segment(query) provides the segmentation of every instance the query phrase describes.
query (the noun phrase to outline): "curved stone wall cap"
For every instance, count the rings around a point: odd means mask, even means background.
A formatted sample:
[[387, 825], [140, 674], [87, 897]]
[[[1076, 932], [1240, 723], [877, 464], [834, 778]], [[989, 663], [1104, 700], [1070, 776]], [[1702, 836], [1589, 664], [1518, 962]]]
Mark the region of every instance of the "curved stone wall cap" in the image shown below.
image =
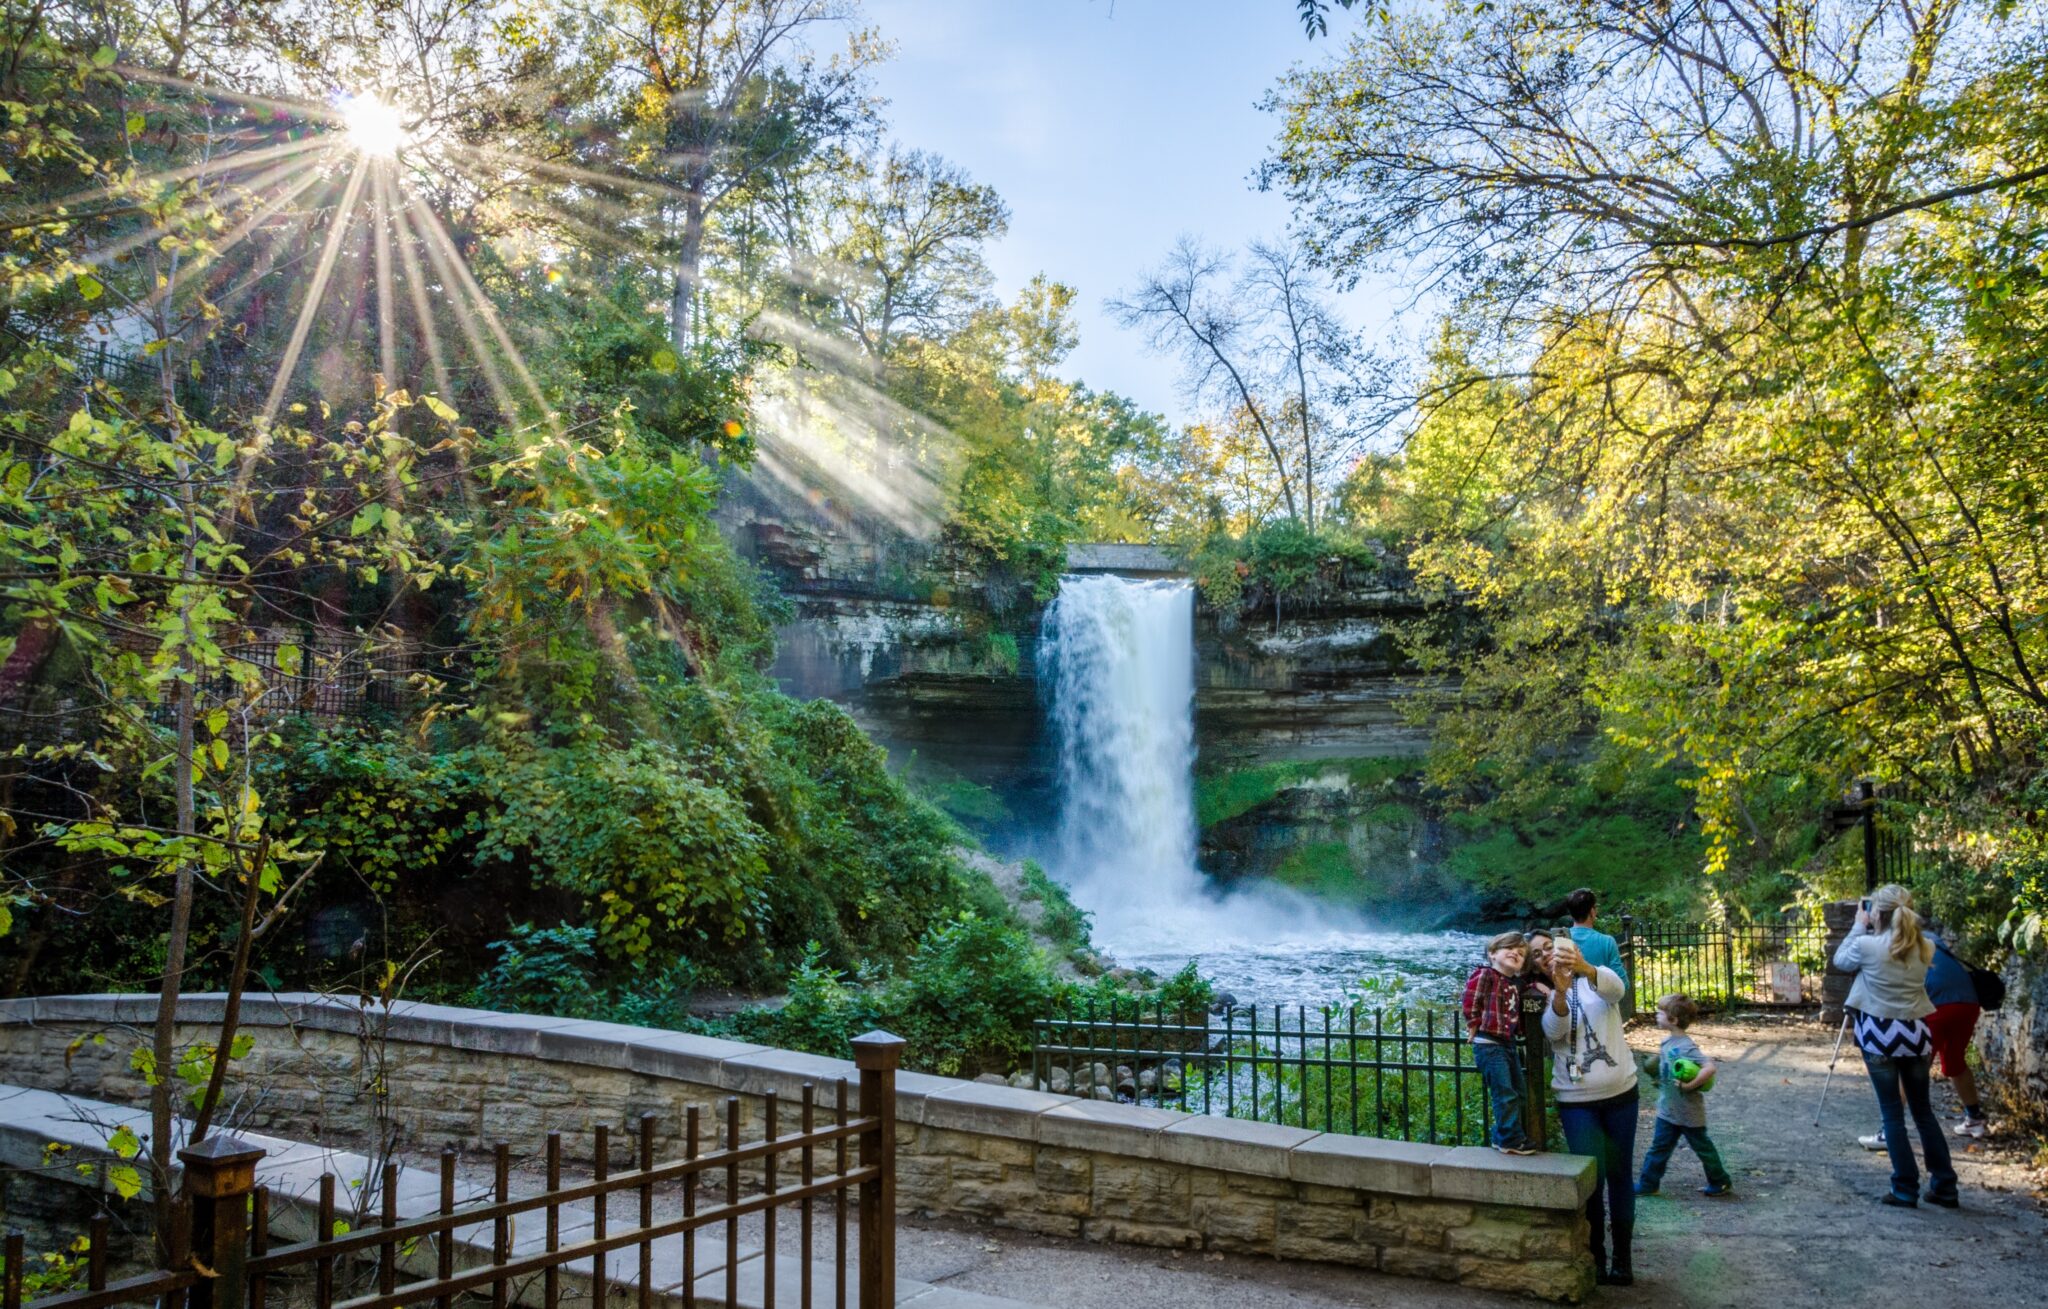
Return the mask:
[[1335, 1133], [1323, 1133], [1289, 1150], [1288, 1177], [1299, 1182], [1422, 1197], [1433, 1195], [1432, 1167], [1448, 1152], [1449, 1147]]
[[1038, 1117], [1039, 1138], [1041, 1144], [1065, 1148], [1098, 1151], [1140, 1158], [1159, 1158], [1158, 1139], [1164, 1130], [1193, 1116], [1185, 1111], [1095, 1100], [1079, 1100], [1047, 1110]]
[[1582, 1205], [1593, 1192], [1595, 1161], [1589, 1156], [1549, 1153], [1526, 1156], [1503, 1156], [1485, 1147], [1447, 1147], [1431, 1166], [1431, 1193], [1434, 1198], [1566, 1210]]
[[1047, 1110], [1077, 1103], [1075, 1097], [1031, 1090], [962, 1081], [955, 1088], [926, 1096], [924, 1124], [931, 1127], [1004, 1136], [1016, 1140], [1036, 1141], [1038, 1134], [1038, 1116]]

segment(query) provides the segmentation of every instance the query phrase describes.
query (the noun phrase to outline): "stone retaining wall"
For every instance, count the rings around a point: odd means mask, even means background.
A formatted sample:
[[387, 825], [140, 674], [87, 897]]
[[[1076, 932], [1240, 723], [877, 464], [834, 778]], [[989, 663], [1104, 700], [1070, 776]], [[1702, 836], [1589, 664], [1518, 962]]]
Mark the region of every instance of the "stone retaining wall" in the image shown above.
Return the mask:
[[[1578, 1156], [1503, 1157], [1483, 1148], [1426, 1146], [1338, 1135], [907, 1073], [898, 1075], [898, 1196], [902, 1209], [1082, 1239], [1326, 1261], [1575, 1301], [1593, 1284], [1582, 1205], [1592, 1186], [1592, 1161]], [[351, 1146], [395, 1130], [406, 1149], [483, 1148], [500, 1139], [534, 1150], [546, 1132], [561, 1131], [571, 1160], [588, 1160], [592, 1127], [607, 1122], [619, 1133], [646, 1111], [661, 1116], [660, 1151], [678, 1150], [686, 1109], [702, 1107], [708, 1134], [728, 1095], [740, 1097], [744, 1136], [758, 1130], [765, 1092], [780, 1094], [788, 1127], [805, 1081], [829, 1105], [839, 1078], [858, 1082], [851, 1062], [722, 1040], [611, 1024], [410, 1004], [387, 1010], [297, 994], [250, 997], [242, 1015], [255, 1047], [228, 1077], [232, 1122], [245, 1128]], [[141, 1105], [147, 1089], [128, 1061], [156, 1007], [150, 996], [69, 996], [0, 1002], [0, 1081]], [[223, 1005], [219, 996], [187, 998], [180, 1040], [209, 1040]]]

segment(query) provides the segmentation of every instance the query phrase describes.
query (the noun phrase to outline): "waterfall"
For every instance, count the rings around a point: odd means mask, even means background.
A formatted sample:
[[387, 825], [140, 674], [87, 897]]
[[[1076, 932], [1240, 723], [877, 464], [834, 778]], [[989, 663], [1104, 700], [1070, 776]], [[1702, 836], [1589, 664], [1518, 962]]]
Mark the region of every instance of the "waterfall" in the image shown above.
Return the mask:
[[1239, 990], [1241, 999], [1319, 1003], [1346, 1000], [1360, 977], [1410, 982], [1451, 997], [1476, 954], [1480, 939], [1456, 933], [1405, 934], [1376, 931], [1357, 913], [1268, 882], [1219, 891], [1199, 872], [1193, 795], [1194, 699], [1193, 589], [1184, 581], [1139, 580], [1109, 575], [1068, 575], [1042, 623], [1038, 662], [1058, 752], [1059, 810], [1048, 867], [1093, 918], [1093, 939], [1121, 962], [1169, 974], [1194, 957], [1206, 974]]
[[1193, 738], [1193, 587], [1185, 581], [1136, 580], [1110, 575], [1068, 575], [1043, 622], [1040, 660], [1058, 752], [1060, 808], [1055, 864], [1079, 901], [1094, 914], [1098, 935], [1114, 941], [1154, 935], [1148, 929], [1205, 899], [1204, 880], [1196, 867], [1196, 828], [1192, 794]]

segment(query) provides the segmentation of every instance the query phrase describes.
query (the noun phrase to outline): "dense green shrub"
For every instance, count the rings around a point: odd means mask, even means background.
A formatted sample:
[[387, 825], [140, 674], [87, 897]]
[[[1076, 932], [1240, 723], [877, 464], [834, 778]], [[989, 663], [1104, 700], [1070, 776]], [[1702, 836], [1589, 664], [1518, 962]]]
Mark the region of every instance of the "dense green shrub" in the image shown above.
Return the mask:
[[1242, 536], [1214, 533], [1184, 551], [1190, 571], [1205, 600], [1221, 609], [1243, 608], [1269, 611], [1276, 621], [1284, 610], [1310, 608], [1333, 599], [1347, 583], [1380, 571], [1380, 556], [1365, 539], [1341, 530], [1310, 530], [1297, 519], [1283, 517], [1255, 528]]
[[688, 1022], [687, 1005], [696, 984], [696, 969], [679, 959], [658, 967], [640, 960], [628, 982], [608, 988], [592, 979], [598, 933], [592, 928], [562, 924], [547, 929], [524, 923], [514, 926], [507, 939], [490, 943], [499, 960], [466, 998], [466, 1002], [487, 1009], [609, 1021], [656, 1027], [678, 1027]]

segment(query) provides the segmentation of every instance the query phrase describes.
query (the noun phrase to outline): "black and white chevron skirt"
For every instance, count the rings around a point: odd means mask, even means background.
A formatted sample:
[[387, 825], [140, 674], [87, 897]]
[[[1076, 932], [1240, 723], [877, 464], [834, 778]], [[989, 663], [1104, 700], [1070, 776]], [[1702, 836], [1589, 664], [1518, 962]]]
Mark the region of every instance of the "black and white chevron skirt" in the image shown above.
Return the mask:
[[1883, 1018], [1852, 1010], [1855, 1039], [1860, 1049], [1869, 1054], [1893, 1058], [1930, 1056], [1932, 1052], [1931, 1033], [1922, 1019], [1899, 1020]]

